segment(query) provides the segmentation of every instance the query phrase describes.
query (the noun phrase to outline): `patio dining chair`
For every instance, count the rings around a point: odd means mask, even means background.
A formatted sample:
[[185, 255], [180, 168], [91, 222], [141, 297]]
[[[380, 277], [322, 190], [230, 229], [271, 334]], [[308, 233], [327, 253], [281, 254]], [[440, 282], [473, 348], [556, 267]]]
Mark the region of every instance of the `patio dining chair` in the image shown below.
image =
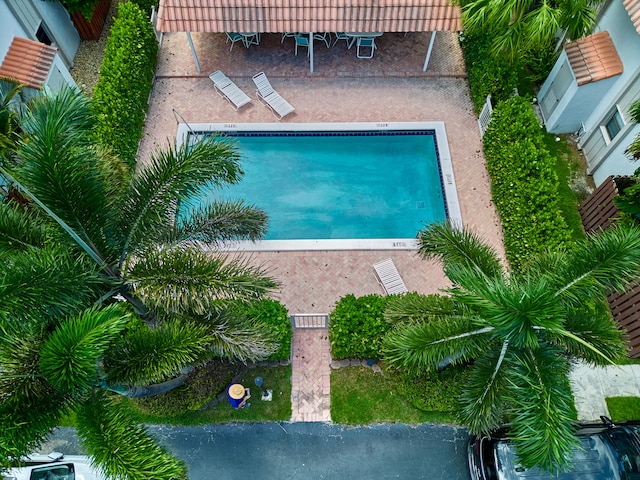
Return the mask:
[[283, 32], [282, 36], [281, 37], [281, 43], [283, 43], [285, 39], [289, 37], [294, 38], [297, 34], [298, 36], [298, 32]]
[[230, 51], [232, 51], [234, 44], [239, 41], [243, 43], [244, 45], [244, 38], [240, 33], [234, 32], [225, 32], [227, 37], [226, 43], [230, 42], [231, 40], [231, 46]]
[[[375, 39], [372, 37], [358, 37], [357, 42], [357, 58], [365, 59], [369, 59], [373, 58], [374, 54], [374, 50], [377, 48], [375, 44]], [[369, 47], [369, 51], [365, 50]]]
[[307, 53], [308, 57], [310, 53], [309, 48], [309, 40], [307, 36], [298, 34], [294, 37], [295, 39], [295, 55], [297, 55], [299, 45], [301, 47], [307, 47]]
[[350, 49], [353, 44], [354, 38], [349, 36], [346, 32], [335, 32], [334, 34], [336, 38], [333, 44], [334, 46], [341, 40], [345, 40], [348, 49]]
[[313, 40], [318, 40], [324, 42], [328, 49], [331, 45], [331, 37], [330, 33], [324, 32], [320, 33], [314, 33], [313, 37], [315, 39]]

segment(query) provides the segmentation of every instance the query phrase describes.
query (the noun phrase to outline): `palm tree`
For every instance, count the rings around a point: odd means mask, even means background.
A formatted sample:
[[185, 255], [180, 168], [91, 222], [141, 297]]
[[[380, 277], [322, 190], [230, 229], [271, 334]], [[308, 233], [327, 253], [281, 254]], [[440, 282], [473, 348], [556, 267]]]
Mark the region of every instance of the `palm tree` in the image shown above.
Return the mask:
[[554, 0], [550, 1], [534, 0], [458, 0], [462, 8], [463, 24], [466, 32], [473, 34], [489, 33], [492, 37], [493, 51], [497, 54], [506, 54], [513, 58], [529, 51], [533, 52], [545, 45], [553, 44], [557, 35], [563, 31], [571, 39], [577, 39], [591, 32], [595, 23], [597, 12], [596, 7], [603, 0]]
[[153, 154], [141, 170], [132, 176], [116, 156], [94, 144], [92, 136], [93, 118], [88, 100], [78, 92], [67, 90], [33, 99], [21, 121], [26, 140], [19, 143], [15, 162], [0, 169], [33, 203], [29, 205], [3, 204], [0, 221], [0, 255], [9, 266], [0, 276], [0, 356], [0, 439], [0, 461], [8, 461], [36, 446], [69, 408], [76, 410], [80, 433], [90, 453], [110, 475], [131, 478], [182, 478], [185, 468], [159, 449], [135, 423], [109, 391], [132, 397], [156, 394], [182, 384], [190, 367], [213, 357], [260, 360], [277, 348], [268, 329], [237, 314], [237, 302], [248, 303], [265, 297], [277, 286], [262, 267], [256, 267], [240, 257], [232, 259], [200, 247], [205, 242], [214, 246], [222, 239], [261, 239], [267, 226], [265, 213], [240, 201], [207, 203], [177, 213], [177, 206], [208, 184], [219, 186], [238, 182], [243, 175], [235, 145], [213, 137], [179, 148], [169, 147]]
[[433, 369], [449, 364], [470, 364], [465, 392], [460, 397], [460, 418], [475, 433], [487, 433], [507, 419], [511, 424], [511, 434], [524, 467], [538, 466], [550, 470], [566, 466], [571, 448], [578, 444], [573, 433], [577, 416], [568, 377], [572, 359], [580, 359], [594, 365], [610, 364], [623, 357], [626, 351], [621, 332], [614, 323], [603, 301], [603, 291], [620, 290], [637, 275], [640, 264], [640, 229], [615, 228], [591, 237], [568, 251], [555, 251], [538, 257], [520, 272], [506, 272], [496, 252], [473, 234], [447, 225], [431, 225], [419, 233], [419, 253], [425, 258], [440, 259], [453, 286], [445, 297], [400, 297], [392, 299], [385, 312], [386, 317], [397, 324], [385, 340], [386, 359], [403, 369]]

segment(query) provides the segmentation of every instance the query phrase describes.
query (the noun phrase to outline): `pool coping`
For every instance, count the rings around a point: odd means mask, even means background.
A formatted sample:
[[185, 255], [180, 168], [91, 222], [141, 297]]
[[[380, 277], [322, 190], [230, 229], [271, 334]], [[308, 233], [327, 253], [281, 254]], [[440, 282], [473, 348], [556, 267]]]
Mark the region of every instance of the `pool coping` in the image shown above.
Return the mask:
[[[462, 225], [462, 217], [446, 130], [444, 122], [349, 122], [284, 124], [275, 122], [266, 123], [179, 123], [176, 139], [176, 143], [179, 147], [185, 142], [190, 132], [212, 131], [217, 132], [272, 131], [276, 132], [325, 131], [414, 131], [434, 130], [447, 212], [447, 217], [453, 224]], [[388, 238], [386, 239], [333, 239], [311, 240], [263, 240], [254, 242], [248, 241], [227, 241], [220, 244], [217, 249], [229, 251], [301, 251], [324, 250], [415, 250], [419, 246], [415, 238]]]

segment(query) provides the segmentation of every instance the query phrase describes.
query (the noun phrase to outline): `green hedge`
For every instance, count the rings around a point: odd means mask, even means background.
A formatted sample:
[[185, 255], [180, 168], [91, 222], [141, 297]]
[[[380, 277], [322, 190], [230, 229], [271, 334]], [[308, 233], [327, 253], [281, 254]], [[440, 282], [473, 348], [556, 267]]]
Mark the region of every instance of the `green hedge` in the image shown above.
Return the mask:
[[100, 77], [94, 92], [93, 100], [98, 119], [96, 127], [96, 133], [99, 143], [121, 156], [130, 166], [134, 165], [139, 141], [141, 137], [155, 70], [158, 48], [152, 26], [146, 14], [133, 2], [119, 3], [118, 16], [111, 30], [105, 49], [105, 55], [100, 71]]
[[466, 65], [471, 96], [476, 114], [480, 113], [486, 99], [487, 95], [491, 95], [494, 103], [510, 98], [518, 85], [518, 74], [521, 68], [517, 62], [511, 61], [505, 57], [495, 57], [490, 52], [490, 35], [485, 35], [465, 35], [460, 38]]
[[558, 179], [554, 169], [556, 159], [550, 155], [544, 144], [544, 132], [528, 101], [520, 97], [515, 97], [497, 105], [483, 140], [488, 172], [491, 177], [492, 195], [501, 219], [507, 256], [513, 269], [518, 270], [533, 256], [544, 250], [569, 245], [570, 231], [561, 213], [558, 200]]
[[282, 360], [289, 359], [291, 355], [292, 328], [286, 307], [277, 301], [270, 299], [266, 299], [258, 302], [251, 306], [246, 312], [249, 317], [254, 318], [267, 325], [276, 335], [280, 345], [277, 351], [268, 358], [268, 360]]
[[380, 295], [374, 294], [357, 298], [353, 295], [349, 294], [338, 301], [334, 310], [330, 313], [329, 336], [331, 344], [332, 357], [337, 359], [352, 358], [380, 358], [383, 336], [390, 330], [391, 326], [384, 318], [383, 314], [388, 298]]

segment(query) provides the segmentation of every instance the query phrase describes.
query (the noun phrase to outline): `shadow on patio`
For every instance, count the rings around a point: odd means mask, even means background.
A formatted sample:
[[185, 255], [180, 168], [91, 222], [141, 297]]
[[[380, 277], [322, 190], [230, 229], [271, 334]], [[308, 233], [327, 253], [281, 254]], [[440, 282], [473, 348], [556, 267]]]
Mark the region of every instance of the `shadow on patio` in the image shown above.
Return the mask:
[[377, 48], [372, 59], [356, 59], [356, 46], [348, 49], [344, 40], [329, 48], [321, 41], [314, 41], [314, 74], [310, 73], [306, 47], [299, 49], [298, 56], [294, 54], [294, 39], [290, 37], [281, 42], [281, 34], [262, 34], [260, 44], [245, 48], [239, 41], [230, 52], [230, 44], [225, 44], [226, 36], [220, 33], [193, 33], [192, 38], [202, 71], [198, 75], [185, 33], [173, 33], [165, 35], [160, 53], [157, 72], [157, 77], [205, 76], [216, 70], [221, 70], [230, 77], [246, 77], [263, 70], [269, 77], [409, 77], [413, 76], [422, 77], [466, 77], [463, 59], [455, 32], [437, 32], [427, 72], [422, 71], [428, 49], [431, 33], [400, 33], [386, 33], [376, 39]]

